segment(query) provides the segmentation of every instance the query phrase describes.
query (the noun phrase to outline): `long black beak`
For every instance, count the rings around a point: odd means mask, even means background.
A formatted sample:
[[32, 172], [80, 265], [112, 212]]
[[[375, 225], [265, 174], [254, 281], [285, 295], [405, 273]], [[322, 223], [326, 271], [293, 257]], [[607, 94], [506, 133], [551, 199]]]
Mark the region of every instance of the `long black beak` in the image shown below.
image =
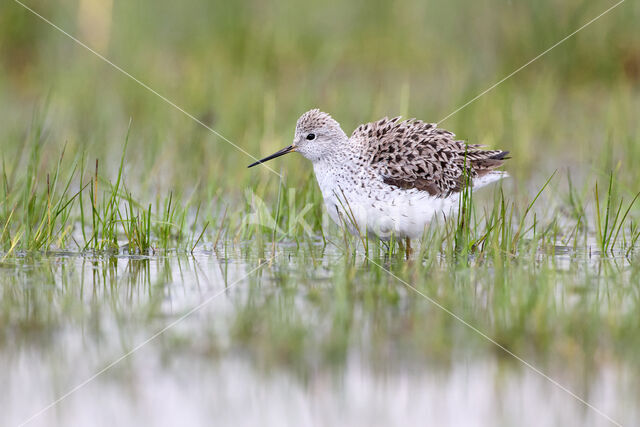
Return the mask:
[[279, 157], [288, 153], [294, 151], [295, 147], [294, 145], [291, 145], [279, 151], [258, 161], [249, 165], [248, 168], [250, 168], [259, 164], [261, 164], [272, 159]]

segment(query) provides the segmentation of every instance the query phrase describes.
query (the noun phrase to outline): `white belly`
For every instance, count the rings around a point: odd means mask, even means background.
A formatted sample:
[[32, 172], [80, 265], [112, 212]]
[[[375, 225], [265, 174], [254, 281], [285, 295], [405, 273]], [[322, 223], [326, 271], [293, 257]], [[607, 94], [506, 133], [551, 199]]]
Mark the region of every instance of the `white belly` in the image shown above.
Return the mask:
[[346, 226], [352, 234], [365, 234], [387, 240], [393, 235], [397, 238], [417, 238], [421, 237], [427, 225], [436, 215], [444, 213], [448, 215], [458, 206], [458, 197], [454, 195], [448, 199], [435, 198], [417, 190], [395, 190], [370, 196], [349, 188], [338, 192], [332, 191], [323, 191], [325, 205], [332, 220], [341, 227]]
[[[454, 194], [446, 198], [436, 198], [425, 192], [414, 189], [407, 190], [364, 180], [350, 180], [341, 182], [316, 174], [329, 215], [334, 222], [342, 227], [346, 227], [353, 234], [361, 234], [388, 240], [393, 235], [397, 238], [418, 238], [422, 236], [428, 224], [437, 216], [444, 215], [448, 216], [457, 210], [459, 201], [459, 194]], [[474, 181], [474, 190], [508, 176], [502, 172], [495, 172]]]

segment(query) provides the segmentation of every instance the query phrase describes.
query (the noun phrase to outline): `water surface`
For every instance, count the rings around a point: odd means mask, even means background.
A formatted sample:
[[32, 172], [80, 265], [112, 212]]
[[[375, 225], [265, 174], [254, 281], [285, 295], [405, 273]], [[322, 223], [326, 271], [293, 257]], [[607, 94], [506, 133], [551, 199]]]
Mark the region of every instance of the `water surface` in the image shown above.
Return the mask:
[[[306, 252], [282, 245], [271, 263], [230, 250], [226, 253], [201, 250], [192, 255], [110, 257], [90, 254], [55, 253], [6, 259], [0, 268], [2, 330], [0, 344], [1, 381], [7, 391], [0, 401], [1, 425], [20, 424], [133, 349], [137, 350], [36, 417], [28, 425], [318, 425], [515, 425], [609, 425], [609, 421], [364, 259], [346, 260], [338, 250], [312, 248]], [[435, 299], [481, 329], [618, 422], [630, 425], [638, 418], [638, 364], [625, 343], [611, 340], [612, 331], [622, 336], [637, 337], [637, 321], [623, 314], [637, 309], [637, 299], [615, 306], [619, 316], [607, 318], [618, 291], [599, 285], [613, 276], [625, 278], [637, 273], [625, 259], [609, 260], [556, 248], [555, 255], [540, 254], [539, 265], [509, 268], [504, 282], [513, 287], [522, 273], [552, 294], [544, 296], [549, 312], [530, 312], [526, 316], [549, 316], [560, 324], [551, 326], [542, 319], [512, 318], [519, 312], [498, 298], [496, 266], [473, 265], [454, 271], [437, 263], [414, 270], [414, 283]], [[596, 328], [567, 339], [581, 310], [584, 314], [584, 328]], [[513, 288], [499, 298], [518, 300], [522, 292]], [[389, 259], [384, 268], [402, 268], [401, 261]], [[179, 322], [139, 347], [175, 320]], [[548, 281], [557, 281], [558, 287], [548, 288]], [[620, 286], [638, 289], [628, 281]]]

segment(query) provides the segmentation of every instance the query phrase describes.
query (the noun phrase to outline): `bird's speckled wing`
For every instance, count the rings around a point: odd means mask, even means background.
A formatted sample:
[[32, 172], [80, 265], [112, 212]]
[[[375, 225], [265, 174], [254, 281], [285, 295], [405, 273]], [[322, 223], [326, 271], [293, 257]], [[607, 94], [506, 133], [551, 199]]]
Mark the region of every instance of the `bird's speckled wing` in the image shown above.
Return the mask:
[[438, 197], [446, 197], [464, 188], [465, 176], [472, 178], [480, 177], [501, 166], [508, 152], [499, 150], [484, 150], [478, 145], [468, 145], [461, 141], [455, 140], [455, 135], [432, 124], [413, 119], [401, 121], [399, 116], [390, 120], [386, 117], [378, 121], [361, 125], [352, 133], [352, 139], [363, 144], [363, 154], [366, 164], [379, 173], [387, 184], [406, 189], [414, 188]]

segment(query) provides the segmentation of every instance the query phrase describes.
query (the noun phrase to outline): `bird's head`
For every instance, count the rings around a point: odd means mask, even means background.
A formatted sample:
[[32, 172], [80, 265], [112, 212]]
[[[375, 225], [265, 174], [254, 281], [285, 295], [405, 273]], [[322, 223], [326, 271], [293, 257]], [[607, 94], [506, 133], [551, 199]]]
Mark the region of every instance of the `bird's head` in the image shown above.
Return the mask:
[[293, 144], [259, 161], [248, 166], [251, 167], [283, 155], [294, 151], [298, 152], [313, 162], [319, 161], [337, 150], [339, 145], [345, 143], [348, 138], [341, 128], [337, 121], [333, 119], [330, 115], [317, 109], [313, 109], [303, 114], [298, 120], [296, 126]]

